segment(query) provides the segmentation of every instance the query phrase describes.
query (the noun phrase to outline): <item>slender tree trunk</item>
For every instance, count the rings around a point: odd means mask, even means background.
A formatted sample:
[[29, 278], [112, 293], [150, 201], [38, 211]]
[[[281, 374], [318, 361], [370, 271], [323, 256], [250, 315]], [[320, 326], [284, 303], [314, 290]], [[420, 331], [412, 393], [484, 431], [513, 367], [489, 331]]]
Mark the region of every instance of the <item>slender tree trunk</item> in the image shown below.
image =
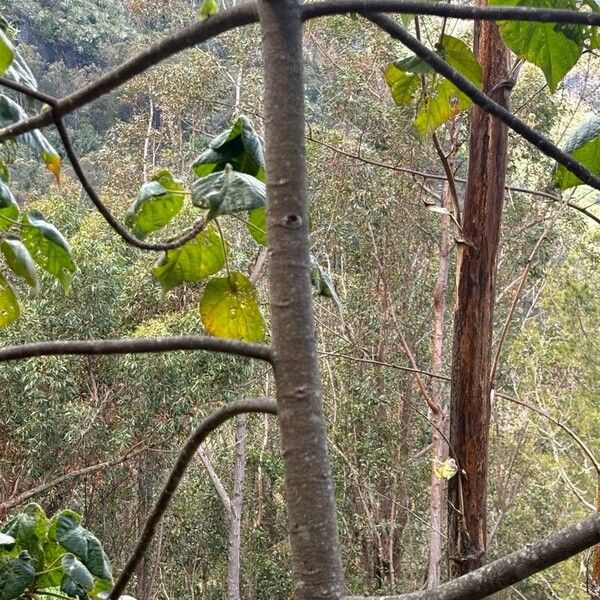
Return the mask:
[[[594, 548], [593, 557], [593, 561], [591, 573], [591, 580], [589, 584], [590, 597], [596, 599], [600, 599], [600, 545], [598, 545]], [[596, 511], [600, 513], [600, 473], [597, 473]]]
[[[480, 566], [484, 561], [486, 546], [487, 449], [490, 412], [490, 383], [491, 352], [496, 266], [504, 192], [507, 151], [507, 127], [476, 106], [472, 110], [468, 178], [462, 227], [464, 243], [460, 243], [457, 268], [459, 278], [457, 304], [455, 316], [450, 419], [450, 441], [457, 454], [460, 473], [449, 482], [449, 555], [451, 576], [456, 577]], [[508, 106], [509, 90], [505, 84], [508, 79], [508, 52], [499, 36], [497, 26], [490, 22], [475, 23], [474, 50], [483, 68], [484, 90], [503, 106]]]
[[265, 123], [270, 264], [271, 319], [274, 354], [274, 370], [285, 473], [285, 481], [295, 594], [297, 600], [338, 600], [344, 592], [331, 473], [322, 407], [310, 284], [308, 215], [306, 198], [304, 132], [304, 95], [301, 18], [299, 0], [263, 0], [259, 3], [265, 68]]
[[[137, 524], [138, 532], [140, 535], [148, 516], [150, 504], [152, 500], [151, 477], [151, 466], [149, 453], [144, 453], [139, 458], [137, 472]], [[148, 583], [150, 578], [151, 562], [151, 558], [150, 553], [147, 553], [142, 560], [137, 571], [136, 588], [136, 597], [140, 600], [147, 600], [148, 590]]]
[[[449, 215], [443, 215], [442, 220], [438, 273], [434, 293], [432, 368], [433, 373], [441, 374], [443, 365], [443, 355], [444, 325], [446, 304], [445, 297], [447, 288], [450, 256], [450, 235], [451, 223]], [[445, 481], [436, 475], [432, 468], [431, 481], [429, 561], [427, 580], [427, 588], [430, 589], [440, 584], [441, 579], [441, 566], [443, 543], [443, 530], [445, 499]], [[435, 460], [444, 461], [448, 454], [447, 444], [442, 434], [446, 435], [447, 421], [447, 414], [444, 409], [441, 384], [440, 380], [433, 378], [431, 382], [431, 400], [440, 408], [440, 412], [431, 414], [433, 427], [432, 436], [432, 457], [435, 465]], [[452, 201], [450, 188], [447, 183], [444, 188], [442, 197], [443, 207], [452, 210]]]
[[240, 580], [241, 560], [241, 534], [243, 487], [246, 464], [246, 441], [248, 429], [247, 425], [248, 421], [247, 414], [236, 417], [236, 425], [233, 482], [233, 491], [231, 501], [228, 568], [228, 600], [241, 600]]

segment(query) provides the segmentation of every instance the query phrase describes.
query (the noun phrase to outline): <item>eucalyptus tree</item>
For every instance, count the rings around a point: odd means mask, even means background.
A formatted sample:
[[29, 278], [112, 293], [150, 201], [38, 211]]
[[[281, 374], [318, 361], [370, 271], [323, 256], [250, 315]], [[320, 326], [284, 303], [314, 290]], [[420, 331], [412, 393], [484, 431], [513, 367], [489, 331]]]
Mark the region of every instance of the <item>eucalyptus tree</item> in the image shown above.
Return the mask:
[[[498, 130], [497, 147], [503, 150], [506, 124], [560, 164], [556, 178], [563, 187], [583, 182], [600, 189], [591, 152], [597, 142], [596, 129], [588, 125], [574, 137], [568, 148], [581, 162], [535, 132], [489, 95], [504, 93], [484, 61], [481, 80], [477, 81], [478, 65], [461, 44], [445, 37], [435, 53], [399, 23], [375, 10], [530, 24], [534, 29], [504, 26], [506, 40], [516, 53], [550, 68], [549, 84], [556, 85], [555, 63], [529, 46], [569, 25], [567, 42], [576, 41], [576, 48], [550, 45], [548, 50], [569, 57], [563, 72], [586, 42], [593, 44], [600, 15], [592, 11], [533, 10], [522, 7], [495, 8], [401, 3], [391, 0], [375, 0], [367, 9], [363, 2], [327, 0], [301, 6], [296, 0], [281, 0], [241, 5], [216, 14], [214, 3], [206, 3], [201, 11], [207, 19], [163, 39], [87, 87], [59, 100], [37, 90], [5, 31], [0, 39], [0, 64], [9, 77], [1, 84], [48, 106], [31, 117], [16, 103], [5, 96], [0, 141], [18, 137], [32, 146], [57, 177], [61, 159], [37, 129], [54, 123], [77, 177], [100, 214], [125, 241], [140, 249], [163, 253], [153, 272], [166, 291], [185, 281], [208, 280], [198, 306], [206, 330], [216, 336], [151, 337], [117, 340], [49, 341], [1, 348], [0, 361], [59, 354], [115, 354], [185, 350], [209, 350], [265, 361], [273, 367], [277, 399], [236, 400], [214, 411], [188, 439], [143, 529], [138, 545], [112, 589], [104, 583], [101, 592], [87, 575], [62, 591], [68, 595], [119, 598], [137, 568], [192, 457], [207, 435], [231, 417], [245, 412], [277, 412], [282, 445], [295, 598], [302, 599], [346, 599], [323, 414], [311, 302], [311, 274], [327, 292], [327, 277], [309, 255], [309, 226], [305, 185], [302, 40], [302, 20], [354, 10], [403, 43], [417, 56], [393, 83], [408, 99], [420, 81], [414, 75], [431, 70], [443, 76], [417, 125], [427, 132], [473, 102], [480, 108], [473, 118], [483, 121], [478, 133]], [[84, 173], [63, 121], [64, 116], [169, 56], [227, 30], [260, 21], [265, 75], [265, 159], [262, 144], [244, 117], [214, 140], [193, 166], [196, 178], [191, 191], [192, 205], [207, 211], [180, 236], [165, 242], [145, 241], [180, 213], [189, 194], [167, 169], [160, 169], [145, 183], [128, 213], [125, 228], [101, 200]], [[460, 555], [450, 558], [471, 569], [486, 550], [479, 504], [485, 503], [485, 475], [476, 464], [475, 452], [486, 454], [489, 345], [497, 227], [489, 238], [477, 228], [482, 240], [462, 239], [459, 243], [476, 249], [473, 260], [482, 277], [460, 276], [467, 314], [482, 280], [488, 282], [484, 317], [478, 322], [484, 329], [481, 367], [467, 385], [465, 412], [455, 415], [464, 426], [476, 421], [479, 445], [454, 456], [460, 474], [454, 485], [462, 499], [454, 508], [461, 516], [453, 530]], [[482, 598], [599, 541], [600, 533], [598, 515], [440, 587], [394, 598]], [[4, 183], [2, 216], [16, 231], [2, 242], [20, 250], [3, 253], [12, 272], [34, 285], [35, 264], [52, 274], [68, 289], [75, 268], [66, 240], [36, 212], [23, 215]], [[258, 244], [268, 244], [269, 260], [271, 345], [262, 344], [267, 332], [254, 284], [232, 265], [219, 222], [222, 216], [248, 211], [245, 225]], [[22, 596], [42, 573], [25, 564], [11, 562], [2, 575], [12, 585], [17, 572], [19, 592], [9, 591], [7, 600]], [[480, 217], [498, 223], [504, 184], [502, 168], [495, 185], [481, 191], [490, 197], [491, 209]], [[18, 318], [20, 304], [6, 277], [2, 283], [3, 318], [6, 326]], [[482, 169], [474, 159], [471, 175], [490, 174], [491, 151], [476, 134], [471, 145], [487, 163]], [[74, 558], [63, 559], [64, 574], [83, 571]], [[492, 24], [480, 28], [482, 47], [494, 34]], [[77, 517], [65, 514], [64, 530], [77, 529]], [[464, 479], [475, 484], [468, 497], [460, 492]], [[485, 205], [480, 199], [473, 206], [474, 220]], [[467, 186], [475, 193], [479, 182], [471, 180]], [[106, 570], [97, 576], [111, 584]], [[464, 342], [471, 349], [478, 334]], [[496, 37], [487, 51], [499, 46]], [[468, 264], [463, 255], [461, 275]]]

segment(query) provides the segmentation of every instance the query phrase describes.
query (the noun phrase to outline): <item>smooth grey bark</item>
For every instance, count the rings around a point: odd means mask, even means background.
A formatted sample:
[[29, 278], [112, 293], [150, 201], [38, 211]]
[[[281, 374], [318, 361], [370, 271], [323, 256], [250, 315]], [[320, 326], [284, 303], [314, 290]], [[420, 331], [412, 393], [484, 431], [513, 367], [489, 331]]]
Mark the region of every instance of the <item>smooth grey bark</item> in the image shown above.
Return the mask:
[[248, 430], [248, 420], [247, 415], [243, 414], [236, 417], [235, 446], [233, 480], [233, 491], [230, 506], [231, 506], [229, 536], [228, 577], [228, 600], [241, 600], [240, 582], [241, 560], [241, 533], [243, 490], [246, 464], [246, 442]]
[[338, 600], [344, 593], [332, 482], [321, 396], [310, 285], [309, 247], [304, 136], [304, 96], [301, 17], [299, 0], [264, 0], [259, 3], [265, 71], [265, 93], [264, 100], [267, 180], [270, 298], [276, 392], [285, 472], [285, 482], [293, 571], [295, 600]]

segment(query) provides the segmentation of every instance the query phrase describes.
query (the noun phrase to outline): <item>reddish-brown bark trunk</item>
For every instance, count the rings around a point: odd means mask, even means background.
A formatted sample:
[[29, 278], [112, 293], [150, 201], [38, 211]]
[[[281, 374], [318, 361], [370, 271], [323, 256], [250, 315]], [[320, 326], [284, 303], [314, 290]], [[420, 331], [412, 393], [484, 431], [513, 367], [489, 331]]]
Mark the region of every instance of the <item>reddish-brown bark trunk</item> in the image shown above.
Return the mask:
[[[450, 441], [456, 453], [461, 472], [449, 482], [449, 543], [450, 575], [456, 577], [480, 566], [484, 560], [486, 545], [487, 450], [490, 413], [490, 388], [491, 350], [497, 255], [504, 193], [507, 152], [507, 127], [476, 106], [472, 110], [468, 177], [462, 226], [465, 243], [460, 244], [457, 268], [459, 276], [457, 304], [455, 316], [450, 419]], [[474, 46], [475, 52], [483, 68], [484, 90], [503, 106], [508, 104], [509, 90], [506, 84], [508, 77], [508, 53], [493, 22], [476, 23]]]

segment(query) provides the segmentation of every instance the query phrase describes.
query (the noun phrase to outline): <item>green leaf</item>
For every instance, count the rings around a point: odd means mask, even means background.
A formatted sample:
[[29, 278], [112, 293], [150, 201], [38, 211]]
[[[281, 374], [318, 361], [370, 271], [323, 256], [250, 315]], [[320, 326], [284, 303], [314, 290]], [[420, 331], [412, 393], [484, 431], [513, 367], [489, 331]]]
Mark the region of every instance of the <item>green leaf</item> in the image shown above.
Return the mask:
[[232, 272], [229, 277], [215, 278], [209, 281], [200, 303], [200, 311], [203, 324], [210, 333], [218, 337], [240, 339], [252, 342], [262, 341], [265, 336], [265, 324], [258, 304], [255, 287], [247, 277], [239, 272]]
[[199, 10], [199, 15], [201, 19], [204, 19], [218, 13], [219, 9], [218, 4], [216, 0], [204, 0]]
[[184, 282], [197, 282], [217, 272], [223, 267], [225, 259], [222, 237], [212, 228], [208, 228], [200, 233], [191, 241], [178, 248], [166, 251], [153, 269], [154, 274], [161, 284], [162, 289], [165, 293]]
[[[58, 181], [59, 177], [62, 160], [56, 151], [39, 130], [35, 130], [18, 136], [18, 140], [21, 140], [33, 149]], [[25, 112], [16, 102], [4, 95], [0, 94], [0, 126], [4, 127], [28, 118]]]
[[1, 159], [0, 160], [0, 181], [4, 182], [5, 183], [9, 183], [10, 177], [10, 175], [8, 167], [5, 162]]
[[[568, 139], [565, 144], [563, 150], [580, 162], [594, 174], [600, 175], [600, 116], [594, 116], [587, 120], [578, 127]], [[583, 183], [579, 178], [568, 170], [563, 165], [558, 165], [553, 176], [553, 180], [562, 190], [579, 185]]]
[[192, 202], [195, 206], [209, 209], [207, 220], [213, 219], [217, 216], [255, 209], [266, 205], [266, 185], [253, 176], [237, 172], [228, 167], [224, 171], [205, 176], [197, 180], [192, 187]]
[[[508, 47], [518, 56], [538, 66], [543, 72], [549, 87], [552, 92], [556, 91], [558, 84], [577, 62], [582, 52], [585, 38], [583, 26], [548, 23], [513, 21], [504, 21], [499, 23], [500, 31], [502, 38]], [[575, 3], [570, 0], [490, 0], [490, 4], [526, 7], [578, 10]]]
[[4, 32], [0, 29], [0, 75], [4, 74], [8, 69], [13, 61], [14, 56], [14, 52], [12, 44]]
[[30, 503], [17, 515], [3, 526], [2, 532], [11, 536], [16, 540], [16, 545], [19, 550], [27, 550], [36, 568], [42, 569], [44, 564], [44, 558], [43, 545], [46, 539], [49, 526], [49, 522], [42, 508], [37, 503]]
[[109, 562], [98, 538], [80, 525], [81, 517], [72, 511], [64, 510], [55, 516], [52, 520], [49, 536], [52, 541], [56, 541], [64, 548], [80, 559], [92, 575], [112, 582], [112, 575]]
[[341, 308], [342, 304], [336, 291], [334, 282], [329, 274], [318, 262], [311, 254], [310, 258], [311, 276], [311, 282], [317, 291], [318, 295], [332, 299], [339, 308]]
[[10, 228], [13, 223], [11, 222], [17, 220], [19, 216], [19, 207], [10, 189], [2, 179], [0, 179], [0, 230]]
[[0, 546], [8, 546], [12, 547], [14, 544], [16, 540], [11, 536], [7, 534], [0, 532]]
[[0, 249], [4, 255], [8, 267], [18, 276], [24, 279], [34, 290], [34, 292], [38, 292], [38, 282], [35, 264], [26, 247], [17, 236], [9, 235], [4, 238], [0, 243]]
[[449, 80], [443, 80], [436, 85], [434, 95], [430, 97], [426, 104], [418, 113], [414, 122], [414, 126], [421, 135], [426, 135], [431, 133], [443, 124], [463, 110], [468, 109], [472, 104], [471, 100], [461, 92]]
[[240, 116], [235, 122], [231, 128], [218, 135], [210, 142], [209, 146], [195, 161], [191, 167], [198, 177], [203, 177], [217, 171], [224, 170], [227, 164], [231, 165], [234, 170], [254, 176], [261, 181], [265, 182], [264, 142], [254, 129], [250, 120], [244, 116]]
[[249, 212], [247, 228], [249, 232], [258, 244], [265, 246], [267, 245], [267, 235], [266, 231], [267, 227], [267, 214], [265, 208], [255, 208]]
[[[447, 79], [443, 79], [437, 83], [432, 94], [424, 106], [418, 113], [413, 126], [423, 135], [429, 134], [461, 111], [467, 109], [472, 105], [472, 101]], [[455, 69], [480, 89], [482, 86], [482, 72], [481, 67], [470, 48], [460, 39], [444, 34], [437, 49], [439, 54]]]
[[404, 105], [408, 104], [412, 101], [415, 91], [419, 88], [420, 77], [416, 74], [409, 74], [398, 67], [396, 63], [390, 63], [385, 72], [385, 78], [394, 100], [397, 105]]
[[136, 236], [143, 238], [152, 232], [160, 229], [169, 223], [182, 209], [185, 195], [183, 186], [173, 178], [170, 172], [166, 169], [158, 172], [152, 177], [150, 181], [142, 186], [136, 200], [128, 210], [125, 222], [133, 231]]
[[70, 597], [87, 598], [87, 591], [91, 590], [94, 584], [94, 579], [92, 575], [85, 565], [71, 554], [65, 554], [62, 558], [61, 562], [64, 570], [64, 575], [61, 582], [60, 589]]
[[46, 540], [43, 546], [44, 561], [43, 562], [44, 568], [40, 575], [36, 575], [35, 587], [38, 589], [59, 588], [64, 574], [60, 559], [65, 555], [65, 550], [57, 542]]
[[33, 210], [23, 216], [23, 224], [21, 228], [21, 239], [34, 260], [39, 266], [58, 279], [65, 292], [69, 291], [76, 268], [71, 253], [71, 249], [68, 243], [55, 226], [47, 222], [39, 211]]
[[1, 273], [0, 276], [0, 328], [5, 327], [17, 320], [20, 316], [20, 308], [17, 296], [7, 280]]
[[30, 564], [31, 558], [27, 551], [22, 551], [16, 559], [0, 563], [0, 600], [12, 600], [21, 596], [30, 587], [34, 580], [35, 576], [35, 568]]

